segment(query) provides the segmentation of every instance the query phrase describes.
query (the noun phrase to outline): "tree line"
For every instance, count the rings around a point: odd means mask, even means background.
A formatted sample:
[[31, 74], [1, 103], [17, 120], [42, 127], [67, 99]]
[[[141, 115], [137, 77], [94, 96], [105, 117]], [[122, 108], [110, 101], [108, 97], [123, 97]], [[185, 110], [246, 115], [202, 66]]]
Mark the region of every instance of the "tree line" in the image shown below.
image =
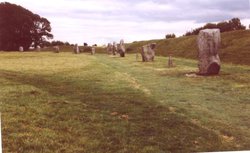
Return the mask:
[[220, 22], [216, 24], [212, 23], [208, 23], [202, 27], [194, 29], [194, 30], [186, 32], [187, 33], [183, 35], [185, 36], [196, 35], [198, 35], [200, 30], [207, 29], [212, 29], [216, 28], [220, 29], [220, 30], [222, 33], [225, 32], [237, 30], [246, 30], [246, 27], [245, 26], [241, 24], [241, 22], [239, 18], [234, 18], [228, 21], [226, 21]]

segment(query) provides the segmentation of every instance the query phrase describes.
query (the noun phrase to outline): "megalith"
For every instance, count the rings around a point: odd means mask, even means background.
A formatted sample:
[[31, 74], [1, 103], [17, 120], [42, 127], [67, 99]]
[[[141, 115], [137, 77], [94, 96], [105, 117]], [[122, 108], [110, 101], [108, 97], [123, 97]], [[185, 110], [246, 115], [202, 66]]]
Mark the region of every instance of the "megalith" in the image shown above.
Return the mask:
[[36, 48], [37, 51], [41, 51], [41, 48], [38, 44]]
[[117, 51], [117, 46], [116, 42], [113, 42], [112, 50], [112, 54], [115, 55], [116, 55]]
[[91, 50], [91, 55], [94, 55], [95, 53], [95, 47], [92, 47]]
[[173, 67], [174, 66], [173, 61], [172, 55], [170, 53], [168, 60], [168, 67]]
[[118, 44], [118, 52], [120, 55], [120, 57], [125, 57], [125, 50], [126, 52], [125, 47], [124, 40], [123, 39], [119, 41], [121, 42]]
[[74, 48], [74, 52], [75, 54], [79, 54], [80, 53], [78, 44], [75, 44]]
[[19, 49], [20, 52], [23, 52], [24, 50], [22, 46], [20, 46]]
[[145, 62], [154, 61], [155, 51], [154, 49], [156, 48], [156, 43], [153, 43], [149, 44], [142, 46], [141, 54], [142, 58], [142, 61]]
[[59, 53], [60, 48], [58, 47], [60, 46], [54, 46], [53, 49], [55, 53]]
[[220, 61], [219, 55], [218, 53], [221, 41], [220, 30], [218, 29], [204, 29], [206, 30], [201, 30], [199, 33], [197, 42], [198, 44], [198, 56], [199, 60], [198, 64], [199, 70], [198, 74], [203, 75], [215, 75], [219, 73], [220, 69], [221, 62]]

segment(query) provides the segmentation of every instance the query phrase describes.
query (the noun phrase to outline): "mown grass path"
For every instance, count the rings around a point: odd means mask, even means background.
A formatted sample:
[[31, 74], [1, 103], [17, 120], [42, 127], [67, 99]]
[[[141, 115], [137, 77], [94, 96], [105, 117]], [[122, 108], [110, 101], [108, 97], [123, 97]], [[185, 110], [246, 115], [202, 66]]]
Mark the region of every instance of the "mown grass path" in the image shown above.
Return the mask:
[[167, 68], [166, 57], [157, 57], [154, 63], [143, 63], [135, 60], [135, 54], [128, 55], [124, 58], [114, 57], [102, 54], [93, 56], [86, 54], [75, 55], [71, 53], [63, 53], [57, 54], [49, 53], [0, 53], [0, 96], [1, 104], [4, 152], [98, 152], [102, 153], [115, 152], [184, 152], [226, 150], [250, 150], [250, 105], [250, 66], [223, 65], [221, 74], [217, 76], [205, 77], [188, 77], [184, 74], [197, 71], [196, 61], [183, 59], [174, 59], [175, 68]]

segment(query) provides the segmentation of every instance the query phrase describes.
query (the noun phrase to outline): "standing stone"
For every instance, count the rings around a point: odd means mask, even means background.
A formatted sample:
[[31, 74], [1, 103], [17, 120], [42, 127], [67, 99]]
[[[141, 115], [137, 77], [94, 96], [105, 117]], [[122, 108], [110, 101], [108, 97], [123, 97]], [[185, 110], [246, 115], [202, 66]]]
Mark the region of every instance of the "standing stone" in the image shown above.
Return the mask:
[[108, 43], [107, 48], [107, 53], [110, 54], [112, 53], [113, 49], [113, 47], [111, 43]]
[[124, 40], [122, 40], [124, 39], [120, 40], [120, 44], [118, 44], [118, 52], [120, 55], [120, 57], [125, 57], [125, 50], [126, 52], [125, 47]]
[[168, 63], [168, 67], [173, 67], [173, 61], [171, 53], [169, 56]]
[[117, 51], [117, 46], [116, 42], [113, 42], [112, 50], [112, 54], [115, 55], [116, 55]]
[[218, 53], [221, 41], [220, 30], [218, 29], [206, 29], [200, 31], [198, 37], [198, 46], [199, 54], [198, 52], [199, 61], [198, 65], [199, 69], [199, 73], [197, 74], [204, 75], [214, 75], [219, 73], [220, 69], [220, 59]]
[[55, 53], [59, 53], [60, 48], [58, 47], [60, 46], [54, 46], [53, 49]]
[[79, 53], [79, 48], [78, 44], [75, 44], [74, 48], [74, 52], [75, 54], [79, 54], [80, 52]]
[[152, 43], [147, 45], [142, 46], [142, 49], [141, 53], [142, 57], [142, 61], [145, 62], [154, 61], [155, 52], [154, 50], [156, 47], [156, 43]]
[[36, 49], [37, 51], [41, 51], [41, 47], [38, 45]]
[[94, 55], [95, 53], [95, 47], [92, 47], [91, 50], [91, 55]]
[[22, 46], [20, 46], [19, 49], [20, 52], [23, 52], [24, 50]]

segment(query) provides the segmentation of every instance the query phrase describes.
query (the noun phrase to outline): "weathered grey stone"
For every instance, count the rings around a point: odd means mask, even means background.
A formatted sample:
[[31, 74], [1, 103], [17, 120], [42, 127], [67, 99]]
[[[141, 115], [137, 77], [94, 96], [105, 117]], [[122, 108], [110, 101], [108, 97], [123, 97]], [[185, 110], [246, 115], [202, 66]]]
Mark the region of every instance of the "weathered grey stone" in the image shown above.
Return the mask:
[[112, 54], [113, 48], [112, 44], [110, 43], [108, 43], [107, 48], [107, 52], [108, 54]]
[[142, 49], [141, 53], [142, 57], [142, 61], [145, 62], [154, 61], [155, 52], [154, 50], [156, 47], [156, 43], [152, 43], [147, 45], [142, 46]]
[[55, 53], [59, 53], [60, 48], [58, 47], [60, 46], [53, 46], [53, 49]]
[[173, 62], [172, 55], [169, 55], [168, 62], [168, 67], [173, 67]]
[[74, 48], [74, 52], [75, 54], [79, 54], [80, 52], [78, 44], [75, 44]]
[[115, 55], [116, 55], [118, 49], [117, 46], [116, 42], [113, 42], [112, 50], [112, 54]]
[[198, 74], [203, 75], [214, 75], [219, 73], [220, 69], [220, 64], [221, 64], [218, 52], [220, 45], [221, 41], [220, 30], [218, 29], [204, 29], [206, 30], [201, 30], [199, 33], [197, 42], [198, 44], [198, 52], [199, 62], [198, 64], [199, 70]]
[[94, 55], [95, 53], [95, 47], [92, 47], [91, 50], [91, 55]]
[[124, 39], [120, 40], [120, 45], [119, 43], [117, 49], [118, 47], [118, 52], [120, 55], [120, 57], [125, 57], [125, 50], [126, 52], [125, 47], [124, 40], [122, 40]]
[[20, 46], [19, 49], [20, 52], [23, 52], [24, 50], [22, 46]]
[[38, 45], [36, 48], [37, 51], [41, 51], [41, 47]]

